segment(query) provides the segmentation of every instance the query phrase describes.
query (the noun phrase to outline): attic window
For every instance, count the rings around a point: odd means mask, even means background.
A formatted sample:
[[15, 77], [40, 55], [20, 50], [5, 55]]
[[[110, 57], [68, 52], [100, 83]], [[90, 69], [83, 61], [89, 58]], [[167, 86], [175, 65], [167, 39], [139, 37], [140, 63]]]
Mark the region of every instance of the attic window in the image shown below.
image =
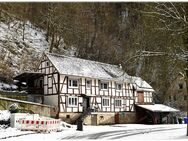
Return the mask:
[[49, 66], [49, 62], [46, 62], [46, 66]]
[[183, 89], [183, 84], [181, 82], [179, 85], [179, 89]]

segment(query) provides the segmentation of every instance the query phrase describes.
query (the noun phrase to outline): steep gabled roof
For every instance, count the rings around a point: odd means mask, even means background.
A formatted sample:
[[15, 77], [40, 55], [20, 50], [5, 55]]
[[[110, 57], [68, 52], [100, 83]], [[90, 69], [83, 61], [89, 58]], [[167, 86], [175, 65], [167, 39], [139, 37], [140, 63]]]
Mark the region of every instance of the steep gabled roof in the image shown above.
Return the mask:
[[91, 78], [95, 78], [107, 80], [124, 81], [128, 81], [129, 75], [125, 73], [122, 69], [119, 68], [119, 66], [115, 65], [108, 64], [94, 61], [87, 60], [74, 57], [67, 56], [54, 54], [50, 53], [46, 53], [46, 55], [60, 74], [70, 75], [75, 76], [86, 77]]
[[154, 90], [146, 81], [139, 77], [132, 76], [131, 78], [130, 78], [132, 83], [135, 83], [135, 88], [136, 86], [137, 91], [154, 91]]

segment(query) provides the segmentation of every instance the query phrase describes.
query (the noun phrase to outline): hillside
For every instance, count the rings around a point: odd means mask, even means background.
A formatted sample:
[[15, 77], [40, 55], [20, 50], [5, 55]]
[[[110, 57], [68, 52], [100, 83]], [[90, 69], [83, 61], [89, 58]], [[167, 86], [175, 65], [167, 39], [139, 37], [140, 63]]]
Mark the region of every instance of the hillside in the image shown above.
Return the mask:
[[[14, 21], [12, 22], [7, 24], [2, 22], [0, 24], [0, 52], [1, 52], [0, 56], [1, 60], [0, 63], [6, 65], [8, 70], [11, 71], [10, 74], [13, 75], [17, 74], [22, 71], [25, 70], [29, 69], [33, 69], [33, 66], [36, 60], [41, 54], [43, 51], [47, 51], [49, 47], [49, 43], [45, 40], [45, 32], [40, 29], [33, 26], [30, 22], [26, 22], [25, 26], [21, 26], [24, 24], [20, 21]], [[7, 70], [2, 70], [0, 71], [4, 72]], [[4, 69], [5, 68], [0, 68], [0, 69]], [[0, 67], [4, 67], [3, 65]]]
[[[24, 25], [22, 21], [14, 21], [10, 23], [5, 23], [1, 22], [0, 25], [0, 53], [1, 51], [0, 57], [1, 59], [0, 64], [4, 64], [7, 65], [7, 69], [9, 70], [11, 75], [15, 75], [23, 71], [29, 70], [33, 70], [38, 60], [44, 51], [48, 52], [50, 44], [50, 43], [46, 41], [46, 32], [41, 29], [34, 26], [28, 21], [24, 23]], [[69, 55], [74, 54], [74, 47], [71, 53], [71, 51], [72, 50], [64, 50], [64, 53], [69, 54]], [[4, 65], [0, 66], [0, 70], [1, 72], [5, 72], [5, 70], [2, 70]]]
[[[118, 65], [121, 64], [123, 68], [128, 74], [141, 77], [149, 83], [156, 91], [158, 101], [163, 102], [166, 91], [170, 85], [171, 81], [175, 79], [179, 72], [183, 72], [185, 67], [185, 62], [177, 59], [173, 55], [178, 53], [187, 52], [187, 20], [188, 14], [187, 9], [187, 3], [1, 3], [0, 20], [1, 21], [0, 28], [1, 32], [0, 37], [0, 51], [2, 52], [0, 56], [0, 67], [0, 74], [11, 79], [13, 75], [28, 69], [31, 70], [36, 66], [36, 62], [42, 51], [49, 51], [54, 53], [69, 54], [75, 55], [81, 58]], [[164, 52], [172, 56], [150, 56], [150, 54], [143, 56], [142, 51], [151, 52]]]

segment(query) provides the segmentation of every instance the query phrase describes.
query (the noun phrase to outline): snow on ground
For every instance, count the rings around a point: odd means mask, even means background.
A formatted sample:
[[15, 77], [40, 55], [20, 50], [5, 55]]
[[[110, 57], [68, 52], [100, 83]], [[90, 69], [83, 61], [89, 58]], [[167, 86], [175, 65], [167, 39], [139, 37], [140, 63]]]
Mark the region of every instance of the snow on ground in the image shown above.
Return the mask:
[[[60, 132], [44, 133], [39, 133], [24, 131], [20, 131], [13, 128], [9, 128], [0, 130], [0, 140], [5, 139], [9, 141], [13, 141], [17, 140], [22, 141], [38, 140], [42, 141], [43, 140], [47, 141], [66, 140], [119, 140], [170, 140], [184, 140], [188, 139], [186, 135], [186, 124], [176, 124], [172, 125], [168, 124], [164, 125], [151, 125], [129, 124], [118, 124], [120, 125], [116, 125], [94, 126], [85, 126], [83, 127], [83, 131], [77, 131], [75, 126], [72, 128], [67, 129]], [[9, 136], [14, 136], [16, 135], [18, 137], [11, 137]]]

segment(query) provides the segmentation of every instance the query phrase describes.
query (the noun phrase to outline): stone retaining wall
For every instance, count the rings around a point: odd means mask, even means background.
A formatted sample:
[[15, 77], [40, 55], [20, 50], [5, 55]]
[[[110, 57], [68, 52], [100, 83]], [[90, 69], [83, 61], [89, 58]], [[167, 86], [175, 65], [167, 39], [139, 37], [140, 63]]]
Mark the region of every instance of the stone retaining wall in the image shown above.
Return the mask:
[[54, 116], [50, 114], [56, 109], [53, 107], [48, 105], [44, 105], [42, 104], [36, 103], [25, 101], [13, 99], [2, 97], [0, 97], [0, 110], [9, 110], [9, 106], [14, 103], [18, 104], [18, 109], [24, 112], [29, 112], [39, 114], [41, 116], [45, 116], [49, 117]]

